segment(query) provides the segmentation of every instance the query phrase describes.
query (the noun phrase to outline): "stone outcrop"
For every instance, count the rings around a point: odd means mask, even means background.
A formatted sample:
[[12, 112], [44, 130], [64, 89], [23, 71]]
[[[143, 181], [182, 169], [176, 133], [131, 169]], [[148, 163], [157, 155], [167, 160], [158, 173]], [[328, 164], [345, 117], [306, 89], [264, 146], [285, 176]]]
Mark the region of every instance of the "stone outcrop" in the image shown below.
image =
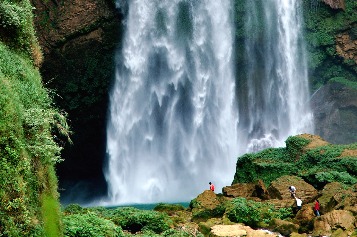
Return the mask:
[[210, 190], [205, 190], [205, 191], [197, 196], [197, 198], [193, 199], [190, 203], [190, 208], [192, 212], [192, 221], [196, 222], [197, 223], [208, 220], [208, 219], [218, 217], [222, 217], [224, 213], [224, 208], [222, 208], [222, 204], [226, 201], [227, 201], [227, 198], [221, 195], [217, 195], [213, 192]]
[[[112, 22], [115, 17], [115, 12], [113, 12], [113, 7], [109, 5], [105, 0], [89, 0], [87, 1], [79, 0], [49, 1], [33, 0], [31, 1], [35, 8], [35, 23], [38, 34], [39, 41], [45, 54], [49, 54], [53, 49], [62, 47], [64, 51], [69, 44], [80, 45], [93, 40], [99, 42], [103, 41], [105, 32], [103, 30], [102, 26], [104, 22]], [[77, 43], [73, 43], [74, 40]]]
[[325, 235], [330, 236], [331, 234], [339, 229], [350, 234], [352, 233], [355, 227], [356, 221], [355, 217], [353, 216], [351, 212], [343, 210], [335, 210], [333, 211], [328, 213], [315, 220], [314, 225], [314, 229], [313, 234], [314, 236]]
[[322, 137], [329, 142], [336, 144], [347, 144], [356, 142], [357, 132], [357, 90], [349, 87], [342, 83], [338, 82], [331, 82], [322, 87], [315, 93], [311, 99], [311, 105], [314, 115], [315, 133]]
[[211, 228], [211, 233], [210, 231], [209, 237], [271, 237], [276, 237], [277, 235], [276, 233], [268, 232], [270, 231], [260, 230], [255, 230], [248, 226], [247, 226], [240, 224], [236, 224], [232, 225], [216, 225], [212, 227]]
[[346, 60], [350, 60], [354, 61], [355, 64], [357, 64], [357, 39], [350, 36], [351, 35], [347, 32], [345, 33], [336, 35], [336, 50], [337, 54], [344, 58]]
[[299, 225], [288, 221], [276, 219], [274, 219], [271, 224], [275, 226], [274, 227], [273, 231], [275, 231], [285, 236], [289, 236], [294, 232], [298, 232], [299, 228]]
[[292, 185], [296, 187], [296, 197], [298, 197], [304, 202], [302, 203], [307, 203], [312, 201], [317, 197], [318, 193], [316, 189], [311, 185], [305, 182], [305, 181], [298, 177], [294, 176], [282, 176], [272, 182], [268, 189], [269, 194], [271, 198], [279, 199], [281, 200], [292, 199], [291, 195], [288, 189], [288, 187]]
[[328, 4], [331, 8], [336, 9], [345, 9], [345, 0], [323, 0], [324, 3]]
[[262, 180], [260, 180], [256, 183], [242, 183], [234, 184], [230, 186], [227, 186], [222, 189], [223, 195], [229, 197], [237, 197], [254, 198], [258, 198], [264, 200], [269, 199], [269, 193]]
[[303, 205], [301, 210], [297, 213], [295, 217], [295, 221], [301, 226], [309, 226], [314, 219], [315, 218], [315, 214], [313, 210], [313, 204], [311, 203], [309, 204], [305, 204]]

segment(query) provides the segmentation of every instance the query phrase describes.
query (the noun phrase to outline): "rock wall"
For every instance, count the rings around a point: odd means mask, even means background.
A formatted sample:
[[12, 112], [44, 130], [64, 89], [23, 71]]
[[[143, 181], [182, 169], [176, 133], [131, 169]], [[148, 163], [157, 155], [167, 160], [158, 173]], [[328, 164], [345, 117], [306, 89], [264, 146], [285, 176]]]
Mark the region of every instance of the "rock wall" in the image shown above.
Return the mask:
[[337, 144], [347, 144], [357, 142], [357, 89], [349, 87], [342, 83], [336, 82], [331, 82], [320, 89], [315, 93], [311, 100], [312, 110], [314, 111], [315, 127], [315, 133], [332, 143]]
[[35, 8], [35, 23], [39, 41], [44, 54], [44, 61], [41, 68], [41, 72], [45, 83], [52, 93], [57, 106], [67, 112], [74, 135], [72, 136], [73, 146], [67, 146], [62, 153], [64, 160], [58, 167], [62, 202], [74, 202], [87, 199], [96, 194], [106, 194], [106, 185], [102, 171], [105, 154], [105, 136], [106, 116], [108, 105], [108, 92], [113, 79], [115, 64], [114, 60], [116, 49], [120, 47], [121, 31], [121, 13], [115, 8], [114, 1], [108, 0], [53, 0], [49, 1], [31, 0]]
[[323, 2], [324, 2], [330, 6], [331, 8], [336, 9], [345, 9], [345, 0], [323, 0]]
[[354, 61], [355, 64], [357, 64], [357, 37], [356, 39], [353, 35], [352, 37], [347, 31], [346, 33], [342, 33], [336, 36], [336, 50], [337, 54], [344, 58], [346, 60], [350, 60]]

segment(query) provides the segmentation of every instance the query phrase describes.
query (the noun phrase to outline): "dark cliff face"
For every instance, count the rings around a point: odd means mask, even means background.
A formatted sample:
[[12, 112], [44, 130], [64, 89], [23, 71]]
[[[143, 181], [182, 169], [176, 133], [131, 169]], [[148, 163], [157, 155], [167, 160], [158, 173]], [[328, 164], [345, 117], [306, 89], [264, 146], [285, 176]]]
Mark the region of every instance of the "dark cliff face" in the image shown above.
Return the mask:
[[108, 105], [108, 96], [111, 84], [113, 80], [115, 64], [114, 60], [116, 49], [120, 47], [121, 31], [121, 15], [116, 9], [113, 1], [97, 0], [54, 0], [50, 1], [32, 0], [35, 10], [35, 22], [38, 38], [44, 54], [44, 61], [41, 68], [41, 73], [45, 84], [50, 89], [56, 103], [59, 107], [68, 113], [71, 127], [74, 133], [72, 137], [73, 145], [68, 145], [62, 153], [64, 161], [58, 165], [57, 170], [62, 202], [74, 202], [91, 198], [96, 195], [102, 195], [106, 193], [106, 185], [102, 170], [105, 154], [106, 138], [105, 134], [106, 124], [106, 116]]
[[347, 144], [357, 142], [357, 89], [351, 88], [340, 82], [331, 82], [320, 89], [314, 94], [311, 100], [312, 108], [314, 112], [315, 126], [315, 133], [319, 135], [329, 142], [336, 144]]

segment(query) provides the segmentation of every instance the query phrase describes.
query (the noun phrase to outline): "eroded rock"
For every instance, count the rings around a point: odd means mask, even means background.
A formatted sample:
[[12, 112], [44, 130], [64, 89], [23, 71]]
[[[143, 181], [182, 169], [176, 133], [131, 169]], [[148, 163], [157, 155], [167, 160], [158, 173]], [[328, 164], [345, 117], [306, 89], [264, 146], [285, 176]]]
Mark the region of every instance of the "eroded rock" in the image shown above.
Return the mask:
[[296, 197], [299, 197], [303, 202], [303, 204], [306, 203], [313, 201], [317, 196], [318, 194], [317, 190], [311, 185], [307, 183], [302, 179], [296, 176], [283, 176], [279, 178], [272, 182], [268, 189], [269, 194], [271, 198], [282, 199], [280, 200], [287, 199], [293, 199], [288, 189], [288, 187], [292, 185], [296, 187]]
[[318, 218], [314, 221], [314, 227], [313, 234], [316, 235], [331, 235], [334, 231], [338, 229], [342, 229], [344, 231], [350, 231], [354, 229], [355, 224], [356, 220], [354, 216], [353, 216], [351, 212], [343, 210], [335, 210], [333, 211], [325, 214]]

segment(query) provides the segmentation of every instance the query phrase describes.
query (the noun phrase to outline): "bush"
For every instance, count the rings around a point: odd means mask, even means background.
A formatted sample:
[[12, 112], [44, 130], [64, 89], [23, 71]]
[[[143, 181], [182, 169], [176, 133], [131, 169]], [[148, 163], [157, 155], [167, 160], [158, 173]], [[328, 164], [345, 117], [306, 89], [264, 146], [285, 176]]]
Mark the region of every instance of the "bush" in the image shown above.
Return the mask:
[[270, 223], [272, 219], [276, 218], [281, 219], [285, 219], [291, 217], [292, 213], [291, 208], [284, 208], [277, 210], [274, 207], [274, 205], [265, 203], [248, 200], [244, 198], [236, 198], [231, 201], [232, 205], [228, 209], [226, 213], [230, 221], [238, 223], [243, 223], [252, 227], [266, 227]]
[[169, 214], [173, 214], [172, 213], [177, 211], [181, 211], [185, 209], [182, 205], [178, 204], [171, 204], [159, 203], [159, 204], [155, 206], [153, 210], [156, 211], [165, 212]]
[[104, 218], [111, 220], [117, 225], [122, 227], [123, 230], [131, 231], [129, 232], [134, 233], [144, 230], [148, 231], [152, 231], [156, 233], [160, 233], [169, 229], [172, 224], [172, 222], [166, 213], [162, 213], [155, 211], [145, 210], [141, 210], [131, 207], [125, 207], [123, 208], [109, 209], [105, 210], [101, 209], [90, 209], [93, 210], [97, 210], [97, 213]]
[[65, 216], [63, 220], [65, 230], [64, 231], [65, 236], [72, 237], [119, 237], [124, 236], [121, 227], [117, 226], [111, 221], [100, 217], [92, 213], [88, 213], [86, 214], [76, 214]]

